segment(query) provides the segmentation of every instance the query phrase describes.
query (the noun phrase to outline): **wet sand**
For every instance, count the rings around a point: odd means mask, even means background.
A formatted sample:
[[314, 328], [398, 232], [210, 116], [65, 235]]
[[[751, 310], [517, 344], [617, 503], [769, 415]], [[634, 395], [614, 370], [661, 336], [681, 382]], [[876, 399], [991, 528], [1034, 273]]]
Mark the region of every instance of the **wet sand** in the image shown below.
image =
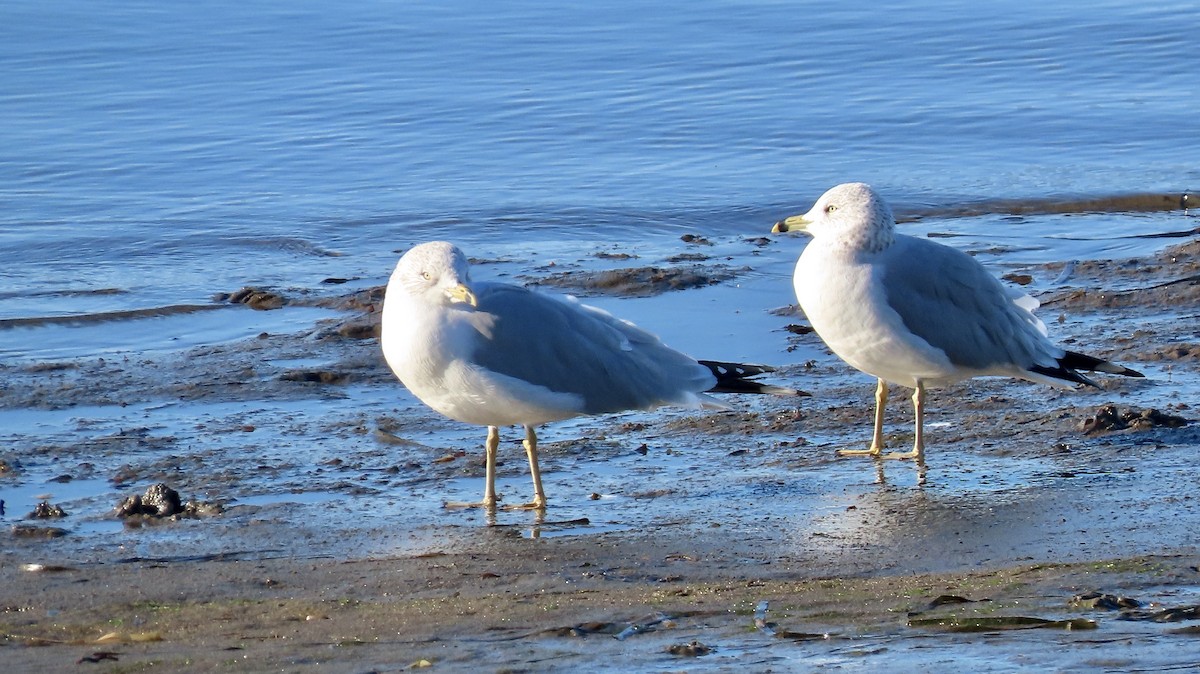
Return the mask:
[[[1136, 259], [1038, 265], [1020, 273], [1061, 282], [1038, 293], [1043, 318], [1061, 343], [1144, 370], [1147, 380], [1104, 379], [1100, 389], [1060, 391], [1021, 382], [982, 380], [932, 393], [927, 420], [928, 466], [834, 457], [834, 449], [868, 442], [873, 383], [827, 353], [791, 307], [779, 307], [770, 339], [791, 350], [777, 379], [812, 392], [815, 398], [735, 398], [730, 412], [677, 410], [573, 421], [548, 427], [543, 462], [550, 505], [547, 514], [442, 510], [442, 501], [475, 499], [482, 489], [481, 430], [443, 421], [404, 395], [382, 363], [375, 335], [379, 288], [311, 296], [246, 292], [221, 298], [220, 311], [255, 311], [229, 300], [250, 297], [277, 312], [311, 305], [339, 312], [311, 330], [119, 359], [85, 358], [1, 366], [0, 408], [8, 424], [0, 480], [10, 532], [0, 547], [1, 658], [17, 671], [391, 671], [429, 667], [442, 671], [659, 670], [953, 669], [978, 671], [1171, 669], [1196, 665], [1200, 594], [1200, 500], [1196, 496], [1195, 372], [1197, 367], [1198, 241]], [[779, 244], [742, 238], [709, 255], [695, 237], [680, 244], [675, 273], [630, 257], [610, 256], [621, 280], [581, 264], [536, 272], [541, 282], [582, 294], [704, 293], [728, 301], [755, 285], [754, 251]], [[177, 518], [118, 521], [111, 511], [123, 498], [164, 482], [203, 509]], [[530, 489], [515, 432], [505, 432], [500, 491], [518, 503]], [[911, 411], [898, 394], [887, 418], [890, 443], [911, 443]], [[23, 519], [40, 494], [67, 510], [65, 518]]]

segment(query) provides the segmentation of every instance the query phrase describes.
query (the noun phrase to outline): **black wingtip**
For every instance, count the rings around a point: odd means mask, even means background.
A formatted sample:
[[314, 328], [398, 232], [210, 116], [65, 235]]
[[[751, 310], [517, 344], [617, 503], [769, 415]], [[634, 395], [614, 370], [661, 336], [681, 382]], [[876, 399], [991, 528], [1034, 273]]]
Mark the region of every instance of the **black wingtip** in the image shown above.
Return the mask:
[[776, 371], [774, 367], [764, 365], [733, 363], [720, 361], [700, 360], [699, 363], [709, 368], [717, 380], [717, 384], [708, 392], [721, 393], [745, 393], [800, 396], [811, 396], [811, 394], [800, 390], [757, 382], [748, 378], [755, 376]]
[[776, 371], [776, 368], [767, 365], [735, 363], [709, 360], [700, 360], [699, 363], [709, 368], [719, 381], [728, 378], [742, 379], [762, 374]]
[[1145, 377], [1142, 373], [1120, 365], [1095, 357], [1072, 351], [1067, 351], [1059, 361], [1059, 365], [1068, 369], [1101, 372], [1110, 374], [1134, 377]]
[[1067, 351], [1062, 358], [1058, 359], [1056, 367], [1032, 366], [1029, 371], [1042, 375], [1095, 387], [1100, 387], [1097, 383], [1079, 372], [1080, 370], [1140, 378], [1145, 376], [1140, 372], [1093, 356], [1071, 351]]
[[1088, 377], [1072, 369], [1060, 366], [1056, 367], [1048, 367], [1037, 365], [1027, 368], [1030, 372], [1060, 380], [1067, 381], [1093, 387], [1099, 388], [1099, 384]]

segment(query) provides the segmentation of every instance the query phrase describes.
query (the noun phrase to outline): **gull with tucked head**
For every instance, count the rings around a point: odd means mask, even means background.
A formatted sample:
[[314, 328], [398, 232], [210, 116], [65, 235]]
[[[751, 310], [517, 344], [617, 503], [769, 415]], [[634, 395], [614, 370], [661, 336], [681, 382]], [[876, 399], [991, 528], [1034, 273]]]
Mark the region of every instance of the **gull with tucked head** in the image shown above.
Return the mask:
[[666, 346], [654, 335], [608, 313], [568, 297], [548, 295], [510, 284], [471, 281], [468, 259], [460, 249], [448, 242], [436, 241], [417, 245], [402, 256], [388, 282], [382, 315], [382, 348], [389, 366], [415, 396], [437, 412], [460, 422], [487, 426], [485, 494], [482, 502], [456, 505], [496, 508], [495, 473], [500, 426], [523, 425], [535, 497], [519, 508], [543, 509], [546, 502], [538, 463], [536, 425], [574, 417], [674, 405], [709, 408], [728, 408], [706, 392], [770, 393], [784, 395], [808, 395], [796, 390], [753, 382], [748, 377], [770, 371], [769, 367], [697, 360]]
[[[1143, 374], [1101, 359], [1059, 348], [1050, 340], [1044, 323], [1033, 314], [1039, 302], [1022, 292], [1007, 288], [972, 257], [958, 250], [926, 239], [897, 234], [891, 209], [870, 185], [849, 182], [828, 190], [807, 213], [777, 222], [772, 232], [801, 231], [813, 237], [797, 261], [793, 283], [799, 304], [816, 332], [834, 353], [856, 369], [878, 378], [872, 442], [867, 450], [841, 450], [839, 454], [861, 454], [886, 458], [923, 458], [923, 415], [926, 387], [940, 387], [978, 376], [1006, 376], [1063, 387], [1075, 384], [1096, 385], [1080, 369], [1141, 378]], [[915, 439], [911, 452], [883, 453], [883, 411], [888, 395], [888, 382], [914, 389]]]

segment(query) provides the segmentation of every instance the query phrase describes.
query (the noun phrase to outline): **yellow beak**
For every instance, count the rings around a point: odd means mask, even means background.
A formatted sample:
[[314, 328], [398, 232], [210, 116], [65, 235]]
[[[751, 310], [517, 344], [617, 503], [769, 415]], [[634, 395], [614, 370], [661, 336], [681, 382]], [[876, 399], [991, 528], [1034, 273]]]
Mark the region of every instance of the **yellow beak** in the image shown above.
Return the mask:
[[477, 298], [470, 288], [464, 284], [460, 283], [447, 290], [447, 294], [453, 301], [469, 303], [472, 307], [477, 306]]
[[778, 222], [773, 225], [772, 233], [785, 233], [794, 230], [803, 231], [807, 231], [807, 226], [812, 223], [801, 215], [794, 215]]

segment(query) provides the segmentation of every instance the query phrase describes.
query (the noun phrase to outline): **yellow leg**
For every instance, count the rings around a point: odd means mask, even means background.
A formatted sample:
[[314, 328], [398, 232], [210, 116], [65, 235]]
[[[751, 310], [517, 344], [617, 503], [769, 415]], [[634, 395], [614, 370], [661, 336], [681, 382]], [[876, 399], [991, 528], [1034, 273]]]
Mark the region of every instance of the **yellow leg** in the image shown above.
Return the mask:
[[872, 454], [880, 455], [885, 446], [883, 434], [884, 409], [889, 396], [888, 383], [882, 379], [879, 379], [877, 384], [876, 397], [876, 412], [874, 421], [872, 441], [869, 450]]
[[918, 379], [916, 388], [913, 395], [913, 399], [915, 422], [915, 436], [913, 449], [911, 453], [913, 458], [923, 463], [924, 455], [923, 428], [923, 416], [925, 404], [925, 391], [923, 383]]
[[545, 510], [546, 501], [542, 484], [537, 453], [537, 436], [534, 426], [525, 426], [526, 436], [523, 444], [527, 453], [534, 489], [534, 497], [533, 501], [517, 506], [509, 506], [509, 509], [526, 509]]
[[883, 428], [883, 412], [888, 396], [887, 382], [879, 378], [876, 393], [876, 412], [871, 446], [865, 450], [838, 450], [838, 454], [843, 456], [866, 455], [878, 459], [914, 459], [923, 464], [923, 416], [925, 392], [923, 382], [918, 381], [912, 398], [915, 412], [915, 436], [914, 447], [911, 452], [900, 452], [884, 453]]
[[495, 481], [497, 457], [499, 441], [499, 428], [494, 426], [489, 426], [485, 448], [485, 493], [482, 501], [473, 503], [457, 502], [447, 502], [444, 507], [451, 508], [481, 507], [494, 512], [498, 500], [495, 488]]
[[918, 379], [912, 398], [914, 408], [915, 426], [915, 436], [913, 449], [909, 452], [895, 452], [882, 455], [882, 458], [893, 459], [916, 459], [919, 469], [923, 470], [924, 466], [923, 447], [923, 418], [925, 391], [923, 383]]
[[855, 456], [868, 455], [874, 457], [880, 457], [885, 446], [883, 438], [883, 427], [884, 411], [888, 397], [888, 383], [882, 379], [878, 379], [875, 397], [876, 403], [876, 411], [874, 419], [874, 426], [872, 439], [870, 447], [865, 450], [857, 450], [841, 449], [836, 452], [841, 456]]

